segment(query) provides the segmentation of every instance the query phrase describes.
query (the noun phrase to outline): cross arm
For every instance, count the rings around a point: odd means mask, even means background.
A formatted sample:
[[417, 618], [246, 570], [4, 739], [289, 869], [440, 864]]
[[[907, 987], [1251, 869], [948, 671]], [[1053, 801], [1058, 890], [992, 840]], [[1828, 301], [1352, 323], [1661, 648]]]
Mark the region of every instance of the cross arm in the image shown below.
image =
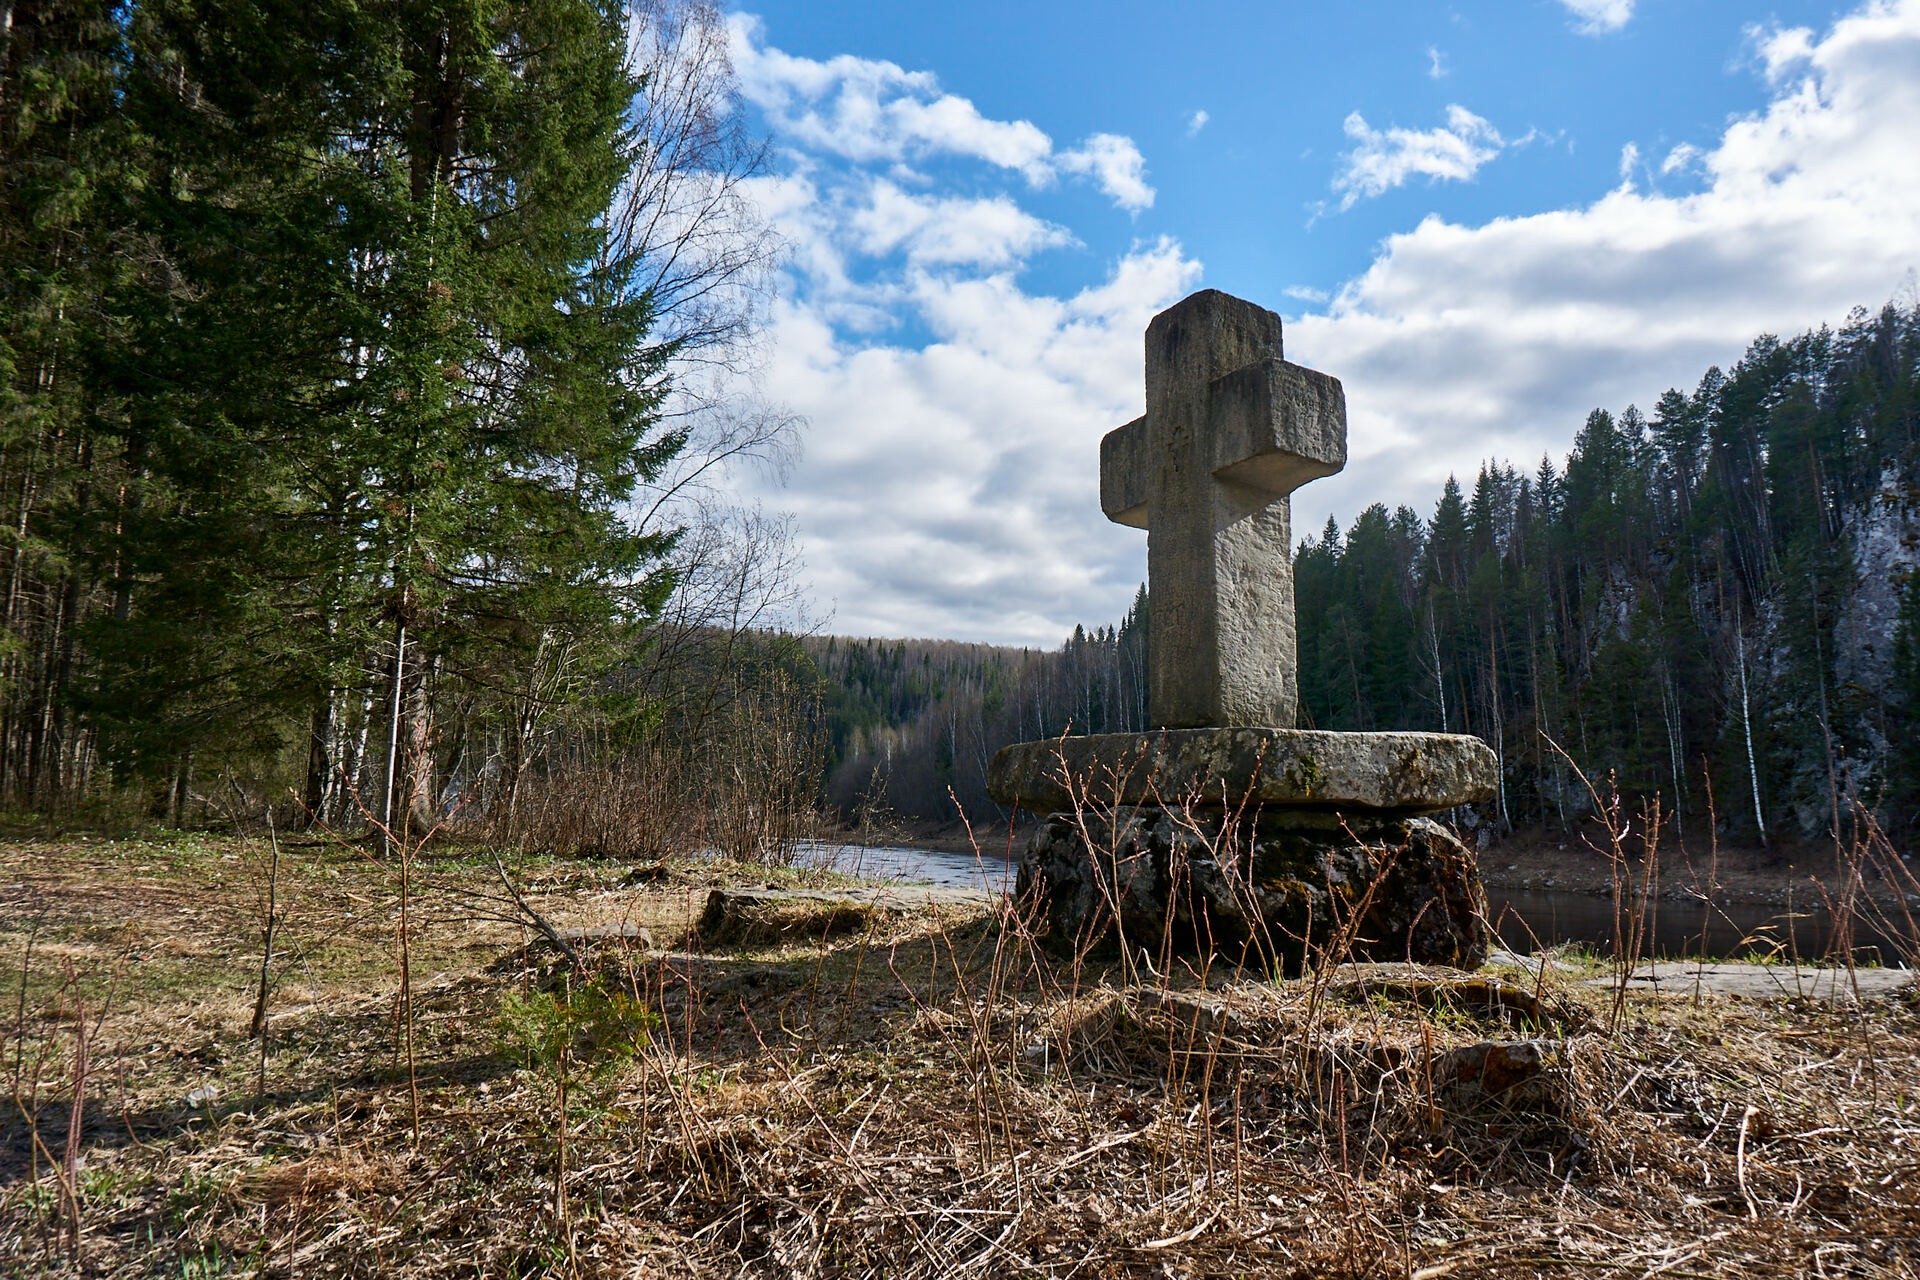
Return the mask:
[[1149, 476], [1153, 473], [1148, 461], [1149, 440], [1146, 421], [1143, 416], [1109, 432], [1102, 439], [1100, 451], [1101, 503], [1109, 520], [1143, 529], [1148, 527]]
[[[1344, 389], [1337, 378], [1278, 359], [1260, 361], [1215, 379], [1210, 386], [1210, 433], [1214, 475], [1220, 479], [1253, 487], [1280, 497], [1312, 480], [1339, 472], [1346, 462], [1346, 423]], [[1106, 493], [1103, 443], [1103, 500]]]

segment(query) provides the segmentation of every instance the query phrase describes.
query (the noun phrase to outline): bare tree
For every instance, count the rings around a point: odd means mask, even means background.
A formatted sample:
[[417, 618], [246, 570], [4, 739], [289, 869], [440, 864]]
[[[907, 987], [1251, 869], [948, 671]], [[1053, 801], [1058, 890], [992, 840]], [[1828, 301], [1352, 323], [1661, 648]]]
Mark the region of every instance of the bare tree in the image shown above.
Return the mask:
[[637, 284], [653, 297], [660, 337], [675, 344], [681, 366], [703, 363], [734, 369], [751, 341], [763, 311], [768, 273], [779, 245], [746, 186], [763, 165], [767, 143], [752, 131], [739, 104], [723, 13], [707, 0], [634, 0], [630, 8], [629, 52], [645, 83], [633, 123], [644, 145], [613, 214], [611, 251], [639, 262]]
[[632, 255], [658, 311], [658, 337], [674, 345], [666, 413], [685, 434], [685, 445], [666, 471], [635, 499], [641, 526], [681, 528], [673, 566], [679, 585], [654, 633], [648, 674], [682, 684], [686, 668], [724, 658], [750, 631], [805, 628], [797, 575], [799, 557], [790, 519], [737, 503], [730, 494], [745, 469], [781, 475], [793, 459], [802, 420], [759, 397], [755, 375], [771, 274], [782, 247], [749, 191], [766, 158], [766, 140], [753, 132], [739, 98], [723, 13], [711, 0], [632, 0], [629, 50], [646, 81], [634, 125], [646, 143], [616, 212], [613, 251]]

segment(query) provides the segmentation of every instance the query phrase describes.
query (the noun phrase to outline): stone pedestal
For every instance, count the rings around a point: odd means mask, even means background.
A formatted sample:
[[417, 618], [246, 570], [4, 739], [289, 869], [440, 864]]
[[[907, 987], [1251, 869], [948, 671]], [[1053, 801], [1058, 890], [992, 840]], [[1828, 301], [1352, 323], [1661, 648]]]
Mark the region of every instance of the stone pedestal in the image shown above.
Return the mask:
[[1017, 891], [1036, 907], [1048, 943], [1061, 951], [1160, 955], [1165, 948], [1296, 972], [1305, 961], [1354, 958], [1477, 967], [1490, 943], [1476, 859], [1444, 826], [1422, 815], [1491, 795], [1496, 759], [1478, 738], [1433, 734], [1343, 734], [1273, 729], [1239, 728], [1071, 738], [1010, 746], [995, 757], [988, 780], [997, 800], [1050, 815], [1023, 850]]
[[1297, 647], [1289, 495], [1306, 482], [1340, 471], [1348, 458], [1344, 390], [1337, 379], [1283, 360], [1281, 317], [1248, 301], [1206, 289], [1157, 314], [1145, 334], [1145, 415], [1108, 433], [1101, 444], [1101, 505], [1109, 519], [1148, 530], [1149, 705], [1156, 733], [1104, 735], [1017, 744], [998, 753], [988, 774], [995, 800], [1051, 817], [1027, 847], [1018, 883], [1043, 910], [1050, 940], [1064, 949], [1118, 944], [1154, 957], [1169, 943], [1273, 967], [1325, 955], [1477, 966], [1487, 949], [1483, 896], [1473, 855], [1425, 815], [1491, 797], [1498, 781], [1496, 757], [1479, 739], [1441, 734], [1312, 732], [1282, 728], [1295, 720]]

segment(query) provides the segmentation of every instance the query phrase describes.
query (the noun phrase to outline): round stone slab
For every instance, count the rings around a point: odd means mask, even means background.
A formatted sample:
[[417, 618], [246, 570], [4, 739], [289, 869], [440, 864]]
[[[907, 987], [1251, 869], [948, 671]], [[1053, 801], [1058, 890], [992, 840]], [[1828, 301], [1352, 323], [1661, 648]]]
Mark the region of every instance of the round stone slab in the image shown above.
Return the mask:
[[1040, 813], [1070, 810], [1083, 803], [1098, 805], [1176, 804], [1285, 806], [1418, 814], [1488, 799], [1497, 789], [1497, 758], [1481, 739], [1464, 735], [1403, 732], [1356, 733], [1250, 727], [1159, 730], [1154, 732], [1092, 735], [1012, 744], [997, 752], [988, 771], [989, 791], [997, 802]]

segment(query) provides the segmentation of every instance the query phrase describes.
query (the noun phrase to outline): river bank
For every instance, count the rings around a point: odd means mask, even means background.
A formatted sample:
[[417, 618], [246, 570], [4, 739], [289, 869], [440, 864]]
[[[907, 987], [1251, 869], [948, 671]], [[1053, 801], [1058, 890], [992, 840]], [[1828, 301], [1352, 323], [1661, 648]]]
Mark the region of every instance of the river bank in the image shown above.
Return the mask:
[[[1770, 848], [1738, 844], [1696, 847], [1694, 842], [1669, 839], [1657, 850], [1653, 894], [1667, 901], [1698, 901], [1703, 898], [1784, 907], [1803, 907], [1827, 897], [1838, 898], [1861, 860], [1831, 843], [1782, 843]], [[1617, 882], [1637, 886], [1647, 882], [1647, 869], [1636, 841], [1617, 867], [1606, 849], [1563, 836], [1526, 833], [1487, 844], [1480, 852], [1482, 878], [1491, 889], [1514, 890], [1540, 889], [1611, 896]], [[1857, 887], [1876, 900], [1893, 906], [1917, 885], [1899, 886], [1867, 865]]]
[[[1920, 890], [1911, 879], [1896, 883], [1882, 874], [1887, 860], [1852, 859], [1830, 847], [1714, 848], [1698, 859], [1677, 842], [1658, 852], [1651, 876], [1642, 856], [1625, 856], [1616, 863], [1603, 851], [1535, 833], [1495, 844], [1480, 853], [1490, 918], [1503, 946], [1522, 954], [1557, 945], [1611, 952], [1616, 936], [1625, 937], [1642, 956], [1761, 957], [1774, 961], [1852, 955], [1858, 964], [1910, 964], [1920, 957], [1920, 898], [1901, 890]], [[899, 843], [839, 844], [825, 841], [810, 850], [807, 858], [852, 874], [998, 891], [1011, 888], [1026, 831], [891, 833]], [[1905, 863], [1892, 870], [1892, 880], [1905, 875]]]
[[[1605, 965], [1562, 960], [1468, 976], [1317, 977], [1285, 982], [1071, 963], [1037, 948], [987, 895], [927, 908], [821, 912], [819, 933], [701, 935], [713, 889], [808, 888], [822, 902], [848, 883], [833, 872], [697, 860], [640, 868], [611, 860], [507, 856], [510, 898], [486, 849], [430, 850], [413, 863], [405, 918], [397, 867], [353, 848], [170, 837], [0, 844], [0, 963], [17, 984], [0, 1049], [16, 1104], [0, 1131], [0, 1276], [630, 1276], [1383, 1275], [1639, 1277], [1668, 1265], [1715, 1275], [1912, 1274], [1920, 1196], [1907, 1168], [1920, 1128], [1920, 1002], [1910, 992], [1858, 1006], [1610, 989]], [[582, 953], [570, 964], [528, 922], [537, 914]], [[249, 1037], [265, 971], [264, 1039]], [[405, 997], [396, 941], [410, 941]]]
[[[1668, 837], [1657, 851], [1652, 896], [1667, 902], [1698, 903], [1703, 900], [1789, 909], [1805, 908], [1842, 896], [1851, 874], [1850, 850], [1826, 842], [1779, 842], [1769, 847]], [[1589, 843], [1577, 837], [1533, 831], [1490, 840], [1480, 847], [1480, 871], [1490, 893], [1554, 892], [1612, 898], [1617, 888], [1638, 889], [1648, 881], [1639, 841], [1630, 841], [1627, 856], [1616, 865], [1604, 843]], [[970, 828], [956, 824], [899, 824], [869, 832], [834, 832], [832, 840], [849, 846], [904, 847], [997, 860], [1016, 857], [1031, 827], [1024, 823], [1010, 830], [1005, 823]], [[1885, 876], [1866, 866], [1855, 890], [1891, 912], [1920, 890], [1920, 881]], [[1920, 916], [1920, 898], [1906, 903]], [[1915, 867], [1910, 855], [1902, 859], [1903, 867]]]

